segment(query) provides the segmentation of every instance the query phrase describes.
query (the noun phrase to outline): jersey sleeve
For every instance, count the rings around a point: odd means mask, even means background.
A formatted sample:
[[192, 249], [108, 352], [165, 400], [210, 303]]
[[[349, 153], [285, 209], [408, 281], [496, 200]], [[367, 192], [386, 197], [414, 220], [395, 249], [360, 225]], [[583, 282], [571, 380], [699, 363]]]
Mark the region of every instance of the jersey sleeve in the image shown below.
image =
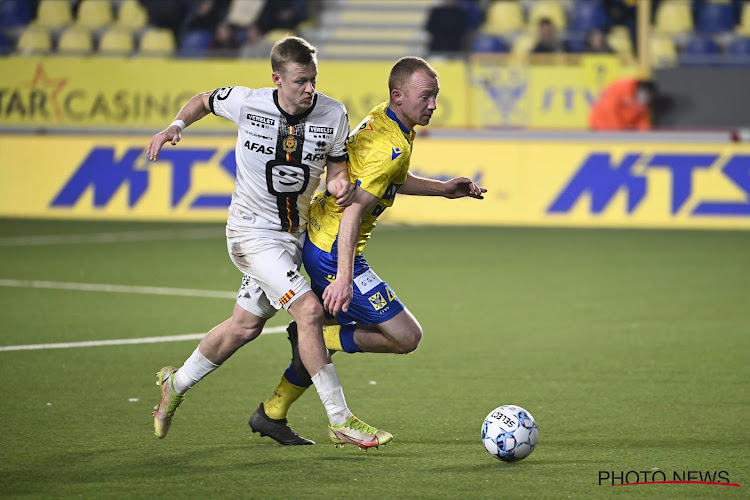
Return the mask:
[[254, 90], [244, 87], [226, 87], [216, 89], [209, 98], [209, 105], [212, 113], [216, 115], [227, 119], [239, 126], [242, 105], [245, 99], [251, 95]]
[[332, 162], [345, 162], [348, 158], [348, 154], [346, 145], [349, 133], [349, 124], [348, 115], [345, 108], [343, 113], [342, 113], [332, 147], [328, 155], [328, 160]]
[[392, 154], [393, 149], [390, 143], [380, 140], [374, 140], [367, 144], [363, 144], [359, 150], [360, 154], [358, 160], [361, 164], [361, 168], [356, 183], [359, 187], [378, 198], [382, 198], [391, 184], [402, 170], [401, 163], [404, 159], [405, 155], [401, 155], [394, 158]]

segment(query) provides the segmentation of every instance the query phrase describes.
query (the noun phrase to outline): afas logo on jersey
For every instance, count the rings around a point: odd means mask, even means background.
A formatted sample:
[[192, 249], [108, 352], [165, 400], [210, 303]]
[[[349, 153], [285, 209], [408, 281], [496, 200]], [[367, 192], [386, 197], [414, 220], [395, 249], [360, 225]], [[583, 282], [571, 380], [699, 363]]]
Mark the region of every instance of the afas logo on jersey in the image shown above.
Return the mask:
[[[619, 162], [613, 159], [611, 153], [591, 153], [583, 162], [581, 166], [547, 209], [547, 213], [568, 213], [583, 196], [591, 199], [590, 214], [599, 214], [605, 211], [616, 194], [622, 190], [627, 194], [627, 213], [632, 215], [649, 195], [649, 173], [667, 172], [671, 179], [671, 215], [689, 211], [691, 216], [750, 216], [750, 155], [738, 154], [727, 156], [717, 154], [653, 153], [627, 153]], [[699, 196], [701, 191], [710, 189], [715, 193], [719, 185], [735, 193], [730, 199], [717, 199], [713, 196]], [[691, 197], [693, 202], [684, 210]]]
[[249, 140], [244, 143], [245, 148], [251, 151], [256, 151], [260, 153], [272, 155], [274, 154], [274, 147], [270, 146], [266, 146], [253, 142], [251, 144]]

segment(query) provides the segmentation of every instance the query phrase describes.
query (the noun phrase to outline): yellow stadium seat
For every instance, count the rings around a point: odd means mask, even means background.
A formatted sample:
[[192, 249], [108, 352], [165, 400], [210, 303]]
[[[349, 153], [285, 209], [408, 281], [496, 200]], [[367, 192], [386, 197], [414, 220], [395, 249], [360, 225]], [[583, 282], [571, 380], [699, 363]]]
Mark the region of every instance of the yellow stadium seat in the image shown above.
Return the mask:
[[555, 0], [539, 0], [531, 6], [529, 11], [528, 28], [532, 31], [536, 30], [540, 19], [547, 18], [551, 21], [558, 30], [564, 30], [567, 26], [567, 18], [562, 3]]
[[57, 0], [41, 0], [38, 6], [36, 18], [33, 22], [35, 25], [51, 29], [57, 29], [72, 23], [72, 12], [70, 2]]
[[99, 41], [99, 45], [98, 52], [103, 55], [114, 56], [126, 56], [131, 54], [134, 49], [134, 44], [133, 37], [130, 31], [125, 29], [115, 27], [109, 29], [103, 33]]
[[58, 41], [57, 52], [61, 54], [69, 54], [74, 55], [91, 54], [93, 47], [93, 43], [90, 31], [81, 27], [73, 26], [68, 28], [63, 32]]
[[79, 26], [94, 30], [99, 29], [112, 24], [113, 18], [111, 5], [109, 1], [93, 0], [82, 0], [78, 7], [76, 23]]
[[658, 7], [655, 17], [654, 32], [667, 35], [678, 35], [691, 32], [693, 31], [693, 23], [690, 0], [664, 0]]
[[517, 1], [502, 0], [491, 3], [488, 8], [486, 15], [486, 19], [481, 29], [483, 33], [491, 35], [507, 35], [521, 31], [524, 25], [522, 7]]
[[176, 46], [174, 35], [169, 29], [163, 28], [148, 28], [141, 37], [139, 47], [139, 54], [145, 56], [169, 56], [174, 53]]
[[268, 41], [269, 43], [274, 44], [278, 41], [289, 36], [296, 36], [295, 32], [290, 30], [284, 29], [275, 29], [277, 30], [272, 30], [268, 32], [264, 35], [264, 39]]
[[227, 15], [227, 22], [232, 25], [244, 27], [248, 27], [257, 17], [264, 5], [264, 0], [233, 0], [230, 5]]
[[737, 26], [735, 31], [737, 35], [744, 37], [750, 37], [750, 2], [745, 2], [742, 9], [740, 17], [740, 21]]
[[613, 27], [613, 28], [607, 38], [608, 43], [617, 54], [629, 56], [633, 56], [633, 45], [628, 29], [622, 26]]
[[22, 55], [32, 55], [45, 54], [50, 52], [52, 48], [52, 39], [50, 33], [46, 28], [39, 26], [28, 26], [21, 34], [17, 42], [16, 48], [18, 53]]
[[663, 35], [653, 35], [650, 40], [651, 61], [652, 67], [659, 68], [673, 67], [677, 65], [678, 54], [674, 42], [669, 36]]
[[148, 23], [148, 13], [138, 0], [123, 0], [120, 4], [118, 11], [116, 22], [115, 21], [116, 26], [132, 30], [139, 30], [145, 27]]

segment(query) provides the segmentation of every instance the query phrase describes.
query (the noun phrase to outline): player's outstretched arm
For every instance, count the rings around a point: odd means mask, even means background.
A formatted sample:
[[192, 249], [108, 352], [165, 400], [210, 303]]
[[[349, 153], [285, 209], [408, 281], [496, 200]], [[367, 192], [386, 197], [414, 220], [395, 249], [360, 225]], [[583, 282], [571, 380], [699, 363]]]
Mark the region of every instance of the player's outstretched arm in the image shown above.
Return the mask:
[[354, 199], [355, 191], [354, 187], [349, 180], [348, 170], [346, 162], [326, 162], [326, 190], [337, 198], [337, 205], [347, 207], [351, 204]]
[[353, 203], [344, 210], [340, 222], [337, 240], [338, 250], [336, 279], [327, 286], [322, 295], [324, 308], [335, 317], [341, 311], [347, 312], [353, 296], [353, 275], [354, 255], [364, 213], [372, 210], [377, 203], [378, 198], [356, 186]]
[[408, 173], [406, 181], [398, 192], [402, 194], [424, 196], [442, 196], [451, 199], [469, 197], [479, 199], [483, 199], [483, 195], [487, 190], [477, 185], [470, 179], [466, 177], [458, 177], [445, 182], [438, 180], [424, 178]]
[[212, 92], [208, 91], [197, 95], [191, 98], [182, 108], [178, 113], [173, 123], [164, 130], [154, 135], [149, 144], [147, 150], [149, 160], [156, 161], [162, 146], [168, 142], [175, 146], [180, 140], [180, 133], [184, 128], [207, 115], [210, 111], [209, 98]]

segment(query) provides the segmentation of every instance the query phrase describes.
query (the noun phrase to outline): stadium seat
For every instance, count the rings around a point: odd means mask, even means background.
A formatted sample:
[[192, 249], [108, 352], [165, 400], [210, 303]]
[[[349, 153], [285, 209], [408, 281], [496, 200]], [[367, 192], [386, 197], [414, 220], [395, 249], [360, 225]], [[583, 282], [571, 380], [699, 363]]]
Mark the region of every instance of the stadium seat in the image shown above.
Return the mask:
[[52, 38], [49, 31], [45, 27], [34, 25], [29, 25], [21, 34], [17, 42], [16, 49], [18, 54], [25, 55], [36, 55], [49, 53], [52, 48]]
[[500, 38], [496, 36], [480, 33], [475, 36], [472, 41], [471, 51], [475, 53], [505, 53], [509, 51], [508, 45]]
[[230, 25], [242, 27], [248, 27], [256, 18], [262, 9], [263, 8], [264, 0], [233, 0], [230, 5], [227, 15], [227, 21]]
[[699, 10], [697, 16], [697, 32], [705, 34], [713, 34], [733, 31], [735, 26], [734, 14], [731, 3], [705, 2]]
[[131, 54], [134, 49], [134, 43], [132, 34], [129, 30], [115, 27], [112, 27], [103, 33], [99, 41], [98, 53], [102, 55], [111, 56], [126, 56]]
[[481, 32], [488, 35], [497, 35], [501, 36], [508, 35], [521, 31], [524, 26], [522, 7], [516, 1], [500, 0], [490, 4], [486, 13], [486, 20], [481, 28]]
[[180, 40], [179, 49], [180, 55], [189, 56], [200, 56], [205, 55], [213, 39], [213, 32], [210, 30], [192, 30], [185, 33]]
[[115, 25], [121, 28], [129, 29], [135, 31], [144, 28], [148, 23], [148, 13], [138, 0], [124, 0], [120, 3], [117, 14]]
[[745, 37], [741, 38], [735, 38], [726, 46], [726, 63], [730, 65], [737, 66], [750, 67], [750, 37]]
[[66, 1], [52, 0], [41, 0], [37, 9], [37, 14], [33, 24], [42, 27], [50, 29], [57, 29], [72, 23], [73, 20], [70, 2]]
[[470, 31], [474, 31], [482, 24], [483, 20], [483, 16], [482, 12], [475, 1], [471, 0], [459, 0], [458, 5], [464, 10], [469, 29]]
[[607, 15], [602, 5], [601, 0], [581, 0], [573, 3], [570, 19], [569, 30], [575, 32], [586, 33], [595, 28], [606, 30], [608, 23]]
[[607, 42], [617, 54], [627, 56], [633, 56], [633, 45], [628, 29], [622, 26], [617, 26], [612, 29], [607, 37]]
[[750, 2], [745, 2], [743, 5], [740, 16], [740, 20], [735, 30], [736, 34], [742, 37], [750, 37]]
[[677, 65], [678, 55], [674, 41], [669, 36], [656, 34], [651, 37], [650, 42], [650, 49], [652, 62], [652, 66], [656, 68], [661, 68], [674, 67]]
[[663, 0], [658, 6], [655, 17], [654, 30], [656, 33], [673, 36], [691, 32], [693, 31], [693, 21], [690, 0]]
[[31, 3], [26, 0], [4, 0], [0, 2], [0, 27], [4, 28], [4, 29], [24, 26], [30, 23], [32, 14], [31, 7]]
[[289, 36], [293, 36], [296, 34], [292, 31], [287, 29], [275, 29], [277, 30], [272, 30], [268, 32], [264, 35], [264, 39], [268, 41], [269, 43], [273, 44], [282, 39]]
[[171, 56], [175, 51], [176, 45], [174, 35], [169, 29], [163, 28], [147, 28], [141, 37], [139, 45], [139, 55], [146, 56], [164, 57]]
[[558, 30], [565, 30], [567, 27], [567, 18], [562, 3], [554, 0], [538, 0], [530, 7], [527, 26], [532, 32], [536, 31], [540, 19], [545, 18], [549, 18], [550, 20]]
[[682, 65], [697, 66], [709, 66], [718, 64], [720, 61], [719, 56], [721, 50], [717, 43], [707, 36], [701, 35], [694, 35], [689, 38], [682, 50], [680, 61]]
[[109, 1], [93, 0], [82, 0], [78, 7], [76, 21], [76, 25], [93, 30], [97, 30], [112, 24], [113, 18], [111, 5]]
[[57, 49], [57, 53], [68, 55], [79, 55], [90, 54], [93, 49], [93, 43], [91, 33], [88, 29], [78, 26], [70, 26], [64, 31], [58, 40]]

